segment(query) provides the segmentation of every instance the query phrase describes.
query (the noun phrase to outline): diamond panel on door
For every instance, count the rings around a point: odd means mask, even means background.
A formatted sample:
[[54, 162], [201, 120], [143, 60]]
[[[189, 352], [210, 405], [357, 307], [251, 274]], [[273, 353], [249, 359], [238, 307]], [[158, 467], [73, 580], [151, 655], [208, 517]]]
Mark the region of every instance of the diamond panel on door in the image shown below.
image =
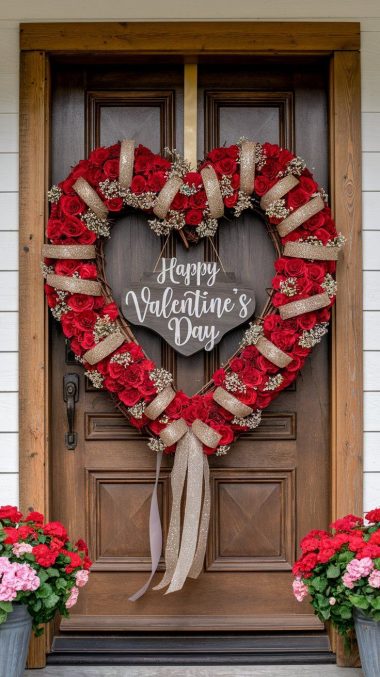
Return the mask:
[[294, 554], [295, 513], [294, 515], [295, 498], [294, 494], [295, 482], [295, 470], [259, 472], [253, 470], [219, 471], [215, 470], [212, 479], [212, 504], [214, 508], [210, 534], [207, 571], [256, 570], [290, 570]]

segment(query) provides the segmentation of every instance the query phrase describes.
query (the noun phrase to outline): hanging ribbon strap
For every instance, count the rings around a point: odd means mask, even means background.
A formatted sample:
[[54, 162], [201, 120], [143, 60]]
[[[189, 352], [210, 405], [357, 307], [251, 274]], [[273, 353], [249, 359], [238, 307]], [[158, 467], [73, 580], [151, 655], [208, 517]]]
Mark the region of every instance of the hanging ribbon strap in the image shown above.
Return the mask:
[[175, 570], [166, 594], [180, 590], [183, 586], [192, 565], [197, 545], [198, 531], [201, 508], [202, 496], [203, 462], [203, 449], [202, 444], [190, 429], [179, 442], [177, 446], [177, 453], [186, 455], [188, 460], [187, 475], [187, 488], [183, 529], [182, 533], [181, 546]]
[[129, 601], [135, 601], [145, 594], [149, 587], [153, 577], [157, 569], [161, 555], [162, 549], [162, 530], [158, 502], [158, 484], [163, 453], [162, 451], [157, 453], [156, 470], [156, 475], [150, 509], [149, 530], [151, 561], [151, 572], [150, 576], [144, 585], [135, 593], [129, 598]]

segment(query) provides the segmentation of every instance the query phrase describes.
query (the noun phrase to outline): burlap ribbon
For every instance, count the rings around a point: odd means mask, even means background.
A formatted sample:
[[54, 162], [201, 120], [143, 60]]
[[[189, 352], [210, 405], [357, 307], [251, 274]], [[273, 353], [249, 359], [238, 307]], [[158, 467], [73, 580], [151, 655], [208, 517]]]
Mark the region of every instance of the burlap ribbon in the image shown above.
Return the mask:
[[224, 204], [217, 175], [213, 167], [207, 166], [201, 170], [201, 174], [208, 202], [209, 209], [211, 217], [216, 219], [224, 215]]
[[83, 177], [79, 177], [73, 185], [73, 189], [81, 198], [90, 209], [101, 219], [106, 219], [108, 214], [108, 209], [94, 189], [90, 185]]
[[118, 329], [99, 342], [96, 346], [84, 353], [83, 358], [88, 364], [92, 365], [96, 364], [112, 353], [124, 343], [125, 337], [123, 333]]
[[284, 237], [300, 226], [304, 222], [325, 208], [325, 204], [321, 196], [317, 195], [304, 205], [295, 210], [280, 223], [277, 225], [277, 229], [280, 236]]
[[299, 180], [291, 174], [286, 176], [281, 179], [261, 197], [260, 204], [261, 208], [265, 210], [269, 207], [271, 203], [275, 202], [280, 199], [285, 195], [299, 183]]
[[[165, 447], [177, 444], [171, 477], [172, 505], [169, 528], [165, 552], [166, 569], [163, 578], [154, 589], [158, 590], [168, 586], [167, 594], [181, 589], [187, 577], [197, 578], [202, 571], [206, 550], [211, 508], [210, 476], [207, 456], [203, 452], [203, 444], [214, 449], [222, 438], [219, 433], [199, 419], [195, 420], [189, 427], [184, 419], [177, 419], [165, 427], [160, 433], [160, 437]], [[153, 492], [150, 516], [150, 540], [152, 568], [148, 581], [129, 599], [134, 602], [146, 592], [157, 568], [161, 553], [162, 542], [156, 532], [161, 529], [157, 501], [157, 486], [160, 464], [157, 463], [155, 488]], [[219, 386], [214, 393], [214, 400], [236, 415], [243, 417], [252, 413], [252, 409]], [[169, 387], [156, 396], [150, 404], [149, 418], [154, 418], [162, 414], [164, 402], [171, 402], [173, 390]], [[186, 482], [186, 494], [183, 527], [181, 533], [181, 511], [185, 480]]]
[[246, 140], [242, 142], [240, 156], [240, 189], [247, 195], [251, 195], [254, 189], [255, 171], [255, 156], [256, 142]]
[[285, 245], [283, 254], [285, 256], [315, 260], [319, 260], [334, 261], [338, 260], [340, 249], [338, 246], [326, 246], [317, 244], [313, 244], [305, 242], [299, 242], [287, 242]]
[[135, 144], [134, 140], [124, 139], [121, 143], [120, 151], [119, 166], [119, 182], [122, 187], [126, 189], [130, 187], [133, 178], [134, 160], [134, 150]]
[[96, 258], [96, 250], [94, 245], [62, 245], [44, 244], [42, 247], [42, 256], [45, 258], [66, 259], [77, 260], [85, 259], [87, 260]]
[[156, 216], [161, 219], [165, 219], [167, 213], [174, 198], [178, 192], [184, 181], [178, 176], [173, 176], [169, 178], [161, 190], [156, 199], [153, 211]]
[[100, 296], [103, 294], [101, 285], [98, 281], [58, 275], [52, 273], [47, 275], [46, 281], [48, 285], [53, 287], [58, 290], [67, 291], [74, 294], [75, 293], [94, 296]]
[[280, 315], [283, 320], [289, 319], [308, 312], [312, 312], [330, 305], [331, 301], [327, 293], [325, 292], [319, 294], [313, 295], [307, 298], [291, 302], [279, 307], [279, 311]]

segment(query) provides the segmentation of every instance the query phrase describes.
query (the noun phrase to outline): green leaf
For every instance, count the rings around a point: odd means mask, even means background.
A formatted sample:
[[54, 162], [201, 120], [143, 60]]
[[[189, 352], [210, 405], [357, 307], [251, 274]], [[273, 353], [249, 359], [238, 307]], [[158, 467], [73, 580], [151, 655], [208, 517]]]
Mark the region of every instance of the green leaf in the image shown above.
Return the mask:
[[377, 596], [370, 599], [370, 600], [372, 608], [376, 610], [376, 611], [380, 611], [380, 596]]
[[331, 564], [327, 569], [327, 570], [326, 574], [328, 578], [336, 578], [340, 576], [340, 569], [338, 566]]
[[38, 572], [39, 579], [40, 577], [41, 584], [45, 583], [49, 576], [46, 570], [42, 569]]
[[312, 585], [317, 591], [322, 592], [325, 590], [328, 584], [327, 580], [323, 577], [317, 576], [312, 581]]
[[56, 606], [59, 601], [59, 596], [54, 593], [52, 593], [48, 598], [44, 599], [44, 606], [49, 609], [50, 609]]
[[50, 567], [46, 570], [49, 577], [58, 577], [60, 576], [60, 572], [56, 568]]
[[12, 611], [13, 609], [12, 604], [13, 603], [9, 602], [0, 601], [0, 610], [5, 612], [8, 613]]
[[364, 596], [360, 595], [348, 595], [349, 599], [354, 606], [361, 609], [368, 609], [369, 605], [368, 601]]
[[349, 619], [352, 617], [352, 613], [350, 608], [345, 606], [341, 606], [338, 610], [340, 616], [344, 619]]
[[33, 611], [37, 613], [41, 608], [42, 607], [42, 603], [41, 599], [38, 599], [32, 607]]
[[68, 581], [62, 578], [60, 578], [55, 581], [55, 588], [58, 590], [64, 590], [66, 589], [68, 585]]
[[3, 611], [0, 610], [0, 625], [6, 621], [7, 617], [7, 612]]
[[35, 595], [39, 598], [45, 599], [49, 597], [52, 593], [52, 586], [46, 583], [43, 583], [37, 590]]

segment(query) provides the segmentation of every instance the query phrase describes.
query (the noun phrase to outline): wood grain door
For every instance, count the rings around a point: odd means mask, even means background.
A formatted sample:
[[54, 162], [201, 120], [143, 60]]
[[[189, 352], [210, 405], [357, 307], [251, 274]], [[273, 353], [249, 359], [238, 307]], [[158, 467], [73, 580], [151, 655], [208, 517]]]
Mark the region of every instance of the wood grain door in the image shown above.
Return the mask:
[[[67, 349], [60, 328], [52, 322], [51, 409], [53, 413], [50, 476], [53, 519], [64, 520], [73, 536], [86, 535], [94, 562], [92, 577], [71, 616], [56, 627], [56, 637], [80, 632], [185, 631], [319, 631], [323, 629], [307, 607], [296, 604], [291, 593], [291, 570], [299, 538], [309, 529], [328, 525], [329, 467], [329, 364], [327, 340], [317, 346], [295, 385], [282, 393], [264, 414], [261, 427], [244, 435], [225, 457], [210, 459], [213, 509], [204, 574], [198, 580], [187, 582], [181, 592], [164, 597], [161, 592], [150, 592], [136, 603], [129, 603], [128, 596], [142, 585], [149, 571], [148, 513], [155, 472], [155, 459], [142, 436], [118, 413], [107, 393], [93, 390]], [[265, 140], [295, 149], [315, 172], [317, 181], [328, 189], [327, 71], [311, 60], [256, 60], [232, 63], [204, 63], [198, 67], [198, 156], [216, 145], [233, 142], [243, 136], [260, 141]], [[87, 65], [57, 63], [53, 70], [52, 107], [52, 183], [65, 177], [71, 167], [97, 145], [109, 145], [127, 136], [158, 151], [167, 146], [183, 149], [183, 66], [168, 63]], [[240, 282], [254, 285], [259, 313], [273, 274], [274, 251], [258, 216], [246, 215], [221, 227], [216, 243], [225, 268], [235, 272]], [[146, 224], [146, 216], [133, 214], [115, 223], [106, 251], [107, 274], [117, 301], [128, 284], [137, 280], [142, 271], [152, 269], [162, 245]], [[148, 330], [138, 329], [135, 334], [155, 361], [174, 372], [177, 386], [190, 394], [195, 393], [236, 346], [241, 330], [228, 334], [211, 354], [200, 353], [188, 358], [179, 356]], [[66, 414], [62, 394], [64, 374], [79, 373], [80, 391], [75, 420], [78, 442], [75, 452], [65, 449]], [[171, 458], [166, 458], [161, 474], [159, 496], [165, 533], [169, 522]], [[167, 251], [184, 261], [214, 256], [207, 242], [186, 252], [179, 240], [169, 240]]]

